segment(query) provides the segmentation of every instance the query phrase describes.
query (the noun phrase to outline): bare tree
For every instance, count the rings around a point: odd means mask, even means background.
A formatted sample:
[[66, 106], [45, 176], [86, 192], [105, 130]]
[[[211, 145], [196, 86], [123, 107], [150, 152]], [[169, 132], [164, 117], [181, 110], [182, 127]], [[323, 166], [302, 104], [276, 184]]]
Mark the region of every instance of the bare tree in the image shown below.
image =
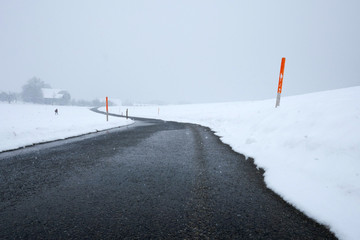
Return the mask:
[[6, 101], [10, 104], [12, 102], [16, 102], [17, 98], [17, 94], [13, 92], [5, 93], [7, 92], [1, 92], [0, 95], [0, 101]]
[[0, 101], [8, 101], [8, 94], [5, 92], [1, 92], [0, 95]]

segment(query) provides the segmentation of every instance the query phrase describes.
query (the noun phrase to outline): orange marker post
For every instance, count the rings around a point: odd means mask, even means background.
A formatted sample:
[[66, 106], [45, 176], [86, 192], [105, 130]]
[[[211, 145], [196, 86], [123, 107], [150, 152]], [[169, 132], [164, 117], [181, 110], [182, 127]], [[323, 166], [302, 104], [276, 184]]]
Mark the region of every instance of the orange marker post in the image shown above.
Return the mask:
[[106, 97], [106, 118], [108, 122], [108, 97]]
[[276, 104], [275, 108], [276, 106], [277, 108], [280, 104], [280, 99], [282, 90], [282, 86], [284, 74], [285, 62], [286, 59], [284, 58], [282, 58], [280, 71], [278, 87], [277, 93]]

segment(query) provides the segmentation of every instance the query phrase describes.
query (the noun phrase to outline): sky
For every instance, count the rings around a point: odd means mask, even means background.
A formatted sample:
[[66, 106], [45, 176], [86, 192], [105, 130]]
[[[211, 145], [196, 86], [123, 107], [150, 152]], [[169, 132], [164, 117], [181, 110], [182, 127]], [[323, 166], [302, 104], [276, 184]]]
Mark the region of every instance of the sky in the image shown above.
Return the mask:
[[74, 99], [114, 98], [139, 102], [160, 101], [167, 103], [201, 103], [268, 99], [276, 97], [281, 58], [286, 57], [282, 96], [287, 96], [360, 85], [360, 0], [301, 0], [297, 1], [283, 0], [253, 0], [249, 1], [231, 0], [173, 0], [101, 0], [41, 0], [0, 0], [0, 91], [20, 92], [23, 85], [34, 76], [49, 84], [54, 88], [67, 90]]

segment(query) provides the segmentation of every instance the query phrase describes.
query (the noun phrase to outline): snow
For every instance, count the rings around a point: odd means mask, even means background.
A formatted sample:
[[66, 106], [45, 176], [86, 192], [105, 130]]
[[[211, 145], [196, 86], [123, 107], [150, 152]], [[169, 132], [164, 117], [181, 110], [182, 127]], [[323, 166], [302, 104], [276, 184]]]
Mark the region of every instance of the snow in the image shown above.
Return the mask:
[[209, 127], [214, 130], [224, 143], [228, 144], [236, 151], [254, 159], [257, 166], [265, 170], [264, 178], [268, 187], [280, 195], [284, 199], [309, 216], [330, 227], [331, 231], [335, 233], [338, 238], [353, 240], [360, 239], [360, 93], [360, 87], [342, 89], [282, 98], [279, 107], [275, 109], [275, 99], [261, 101], [187, 105], [130, 107], [113, 107], [109, 109], [116, 114], [129, 108], [129, 115], [134, 116], [193, 123]]
[[[265, 181], [268, 187], [273, 190], [294, 206], [319, 222], [329, 226], [339, 239], [360, 240], [360, 95], [360, 87], [349, 88], [282, 98], [279, 108], [275, 108], [275, 99], [261, 101], [187, 105], [127, 107], [110, 107], [110, 111], [116, 114], [125, 113], [128, 107], [130, 116], [135, 116], [194, 123], [211, 127], [224, 143], [228, 144], [236, 151], [254, 159], [257, 166], [265, 169]], [[35, 143], [65, 138], [129, 124], [131, 120], [109, 117], [109, 122], [104, 121], [106, 116], [92, 112], [88, 108], [59, 106], [0, 103], [0, 151], [18, 148]], [[59, 108], [59, 115], [54, 114], [54, 108]]]
[[[110, 116], [108, 122], [106, 122], [106, 116], [101, 114], [95, 113], [84, 107], [62, 106], [39, 105], [31, 104], [12, 104], [0, 103], [0, 151], [15, 149], [36, 143], [51, 141], [103, 130], [133, 123], [133, 121], [122, 118], [115, 118]], [[56, 116], [54, 111], [57, 107], [60, 113]]]

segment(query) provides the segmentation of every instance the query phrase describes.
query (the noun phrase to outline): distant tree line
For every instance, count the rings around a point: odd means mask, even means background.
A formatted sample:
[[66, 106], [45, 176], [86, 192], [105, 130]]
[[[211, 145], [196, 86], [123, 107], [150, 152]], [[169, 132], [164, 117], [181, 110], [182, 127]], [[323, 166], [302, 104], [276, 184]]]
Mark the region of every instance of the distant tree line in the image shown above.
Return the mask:
[[[91, 100], [92, 101], [82, 100], [77, 100], [73, 99], [72, 101], [71, 99], [71, 104], [69, 105], [77, 106], [94, 107], [98, 107], [105, 106], [105, 101], [101, 101], [97, 99]], [[110, 101], [108, 102], [109, 106], [113, 106], [116, 105], [112, 102]]]
[[[93, 101], [79, 100], [71, 99], [71, 94], [64, 90], [58, 92], [56, 97], [50, 98], [48, 96], [44, 97], [43, 89], [51, 89], [51, 86], [40, 79], [35, 77], [29, 79], [25, 85], [23, 85], [21, 93], [5, 92], [0, 92], [0, 101], [5, 102], [11, 103], [16, 101], [21, 100], [25, 102], [41, 104], [54, 104], [65, 105], [84, 106], [88, 106], [99, 107], [105, 105], [105, 101], [101, 101], [97, 99], [91, 100]], [[109, 105], [115, 105], [109, 101]]]
[[0, 101], [5, 102], [6, 102], [10, 103], [15, 102], [20, 98], [19, 94], [12, 92], [7, 92], [9, 93], [4, 92], [0, 92]]

